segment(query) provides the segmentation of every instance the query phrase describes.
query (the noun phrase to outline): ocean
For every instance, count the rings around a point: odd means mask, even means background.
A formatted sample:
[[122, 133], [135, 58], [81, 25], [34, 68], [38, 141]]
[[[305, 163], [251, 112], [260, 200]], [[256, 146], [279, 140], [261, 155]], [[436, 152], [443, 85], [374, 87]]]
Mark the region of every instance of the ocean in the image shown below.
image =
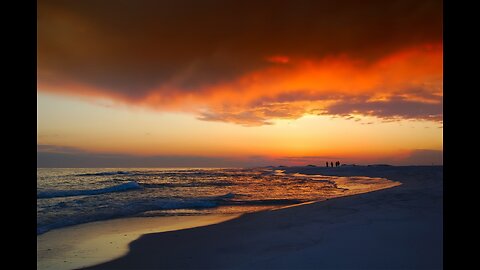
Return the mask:
[[209, 169], [189, 168], [183, 169], [141, 168], [37, 168], [37, 234], [41, 234], [53, 229], [95, 221], [126, 217], [170, 216], [177, 215], [238, 214], [282, 207], [306, 202], [323, 200], [390, 187], [396, 183], [382, 178], [354, 177], [342, 177], [315, 175], [288, 174], [274, 168], [261, 168], [245, 169], [227, 168]]

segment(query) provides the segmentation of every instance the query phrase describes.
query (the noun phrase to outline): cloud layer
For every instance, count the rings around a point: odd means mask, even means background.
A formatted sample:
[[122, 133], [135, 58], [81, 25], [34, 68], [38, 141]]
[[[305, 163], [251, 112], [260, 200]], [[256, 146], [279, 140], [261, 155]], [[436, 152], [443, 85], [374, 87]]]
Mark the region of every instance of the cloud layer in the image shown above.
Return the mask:
[[38, 85], [40, 90], [94, 98], [105, 97], [122, 103], [162, 110], [191, 112], [202, 120], [231, 122], [248, 126], [270, 124], [274, 118], [295, 119], [305, 114], [349, 115], [353, 113], [388, 118], [425, 119], [439, 121], [442, 117], [442, 1], [306, 1], [195, 1], [191, 0], [169, 1], [85, 1], [39, 1], [38, 6]]
[[52, 145], [37, 145], [37, 168], [67, 168], [80, 167], [86, 168], [97, 167], [109, 168], [132, 167], [241, 167], [280, 166], [278, 165], [297, 166], [304, 166], [312, 164], [319, 166], [324, 166], [326, 161], [333, 162], [338, 160], [345, 164], [369, 164], [386, 163], [394, 165], [443, 165], [443, 150], [416, 149], [406, 153], [401, 157], [397, 156], [388, 156], [369, 158], [328, 156], [272, 157], [262, 156], [234, 157], [216, 156], [218, 157], [206, 156], [195, 156], [189, 155], [177, 156], [167, 155], [145, 156], [140, 156], [125, 154], [98, 153], [90, 152], [75, 148]]

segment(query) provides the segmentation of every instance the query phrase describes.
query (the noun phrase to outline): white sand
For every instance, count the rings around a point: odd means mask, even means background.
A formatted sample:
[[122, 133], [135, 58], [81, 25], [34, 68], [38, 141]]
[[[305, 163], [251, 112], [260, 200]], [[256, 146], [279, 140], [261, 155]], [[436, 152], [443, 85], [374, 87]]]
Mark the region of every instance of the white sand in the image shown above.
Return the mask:
[[298, 167], [296, 168], [285, 168], [287, 173], [296, 172], [307, 174], [383, 177], [396, 181], [401, 181], [402, 185], [383, 190], [273, 211], [266, 211], [243, 215], [239, 218], [214, 225], [170, 232], [146, 234], [131, 243], [129, 253], [121, 258], [88, 269], [262, 269], [443, 269], [443, 167], [348, 167], [330, 168]]

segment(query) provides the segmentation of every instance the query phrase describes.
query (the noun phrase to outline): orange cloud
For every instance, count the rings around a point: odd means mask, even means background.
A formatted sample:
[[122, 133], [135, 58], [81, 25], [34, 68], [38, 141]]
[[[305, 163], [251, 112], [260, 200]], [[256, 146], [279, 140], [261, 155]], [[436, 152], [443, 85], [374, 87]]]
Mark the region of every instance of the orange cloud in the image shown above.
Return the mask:
[[104, 98], [121, 103], [161, 110], [190, 112], [200, 119], [231, 122], [246, 125], [270, 124], [275, 119], [294, 119], [306, 114], [323, 114], [346, 115], [351, 113], [368, 115], [391, 119], [404, 118], [438, 120], [442, 118], [442, 38], [443, 5], [441, 0], [416, 1], [348, 0], [333, 3], [327, 0], [268, 1], [204, 0], [201, 5], [195, 0], [175, 1], [125, 1], [120, 4], [116, 0], [51, 1], [45, 0], [38, 3], [38, 37], [37, 41], [38, 89], [93, 99]]
[[39, 83], [39, 88], [44, 91], [55, 91], [95, 98], [100, 96], [128, 104], [147, 107], [157, 110], [180, 111], [193, 113], [203, 120], [230, 122], [245, 125], [258, 125], [269, 124], [275, 119], [295, 119], [307, 114], [326, 114], [346, 116], [353, 114], [367, 115], [391, 119], [423, 119], [441, 121], [443, 102], [443, 52], [441, 43], [424, 44], [400, 50], [373, 61], [369, 61], [353, 58], [344, 54], [312, 59], [281, 56], [270, 57], [271, 65], [249, 72], [230, 80], [198, 87], [195, 92], [184, 88], [177, 83], [182, 74], [146, 91], [143, 96], [133, 98], [110, 89], [67, 81], [57, 84]]

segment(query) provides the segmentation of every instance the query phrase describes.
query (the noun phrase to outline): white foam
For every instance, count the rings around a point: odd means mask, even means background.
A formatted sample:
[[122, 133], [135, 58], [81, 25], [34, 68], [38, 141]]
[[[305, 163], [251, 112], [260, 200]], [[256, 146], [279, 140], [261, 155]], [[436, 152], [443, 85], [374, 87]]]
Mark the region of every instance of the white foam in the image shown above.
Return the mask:
[[125, 183], [114, 186], [104, 188], [88, 190], [54, 190], [44, 191], [37, 193], [37, 198], [42, 198], [42, 199], [46, 198], [63, 197], [75, 196], [92, 195], [124, 191], [134, 189], [138, 189], [142, 187], [138, 183], [134, 181], [129, 182]]

